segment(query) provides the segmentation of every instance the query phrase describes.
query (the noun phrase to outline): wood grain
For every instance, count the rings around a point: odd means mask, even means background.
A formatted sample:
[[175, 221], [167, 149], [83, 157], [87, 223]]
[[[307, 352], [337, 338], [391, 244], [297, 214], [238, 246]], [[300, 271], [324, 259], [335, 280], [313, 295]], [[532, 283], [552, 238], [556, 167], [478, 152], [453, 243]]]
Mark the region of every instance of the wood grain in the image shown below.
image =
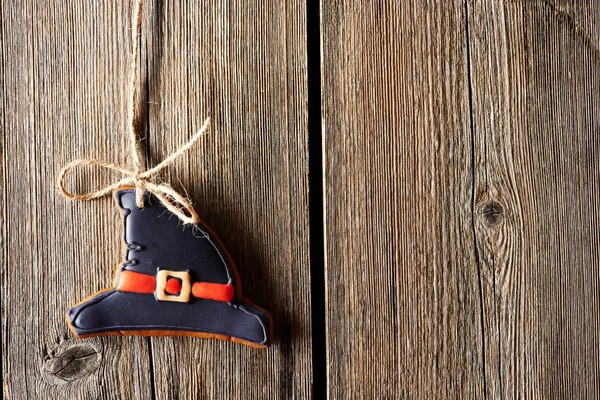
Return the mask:
[[460, 2], [382, 2], [322, 2], [323, 76], [322, 80], [324, 141], [328, 363], [329, 397], [334, 398], [400, 398], [404, 399], [481, 398], [484, 394], [480, 292], [474, 240], [472, 202], [472, 142], [470, 129], [465, 6]]
[[303, 2], [193, 1], [182, 6], [169, 2], [156, 2], [148, 13], [147, 29], [148, 35], [150, 152], [155, 163], [165, 157], [198, 129], [207, 115], [213, 117], [210, 133], [189, 156], [181, 159], [169, 171], [170, 181], [188, 190], [199, 214], [219, 235], [238, 266], [244, 294], [259, 305], [271, 311], [275, 321], [276, 342], [270, 349], [262, 350], [216, 342], [206, 343], [188, 338], [152, 339], [157, 399], [167, 399], [177, 392], [180, 398], [309, 398], [311, 389], [310, 278], [308, 236], [308, 165], [306, 95], [305, 6]]
[[[45, 2], [2, 2], [3, 104], [3, 166], [4, 182], [2, 298], [3, 336], [3, 383], [5, 398], [148, 398], [152, 395], [149, 347], [145, 338], [100, 338], [82, 341], [74, 339], [65, 322], [65, 315], [70, 306], [91, 294], [111, 284], [116, 265], [121, 259], [120, 216], [110, 199], [85, 203], [68, 202], [55, 191], [54, 181], [61, 167], [76, 157], [103, 157], [118, 162], [125, 162], [124, 146], [125, 112], [129, 56], [125, 51], [130, 42], [129, 6], [107, 7], [103, 3]], [[94, 172], [71, 182], [71, 187], [89, 188], [108, 182], [108, 177]]]
[[[600, 23], [600, 2], [535, 2], [469, 1], [469, 33], [473, 95], [473, 127], [475, 147], [475, 198], [477, 245], [482, 275], [487, 396], [491, 398], [596, 399], [600, 397], [600, 317], [599, 244], [600, 228], [598, 195], [600, 147]], [[502, 210], [491, 222], [484, 211], [492, 203]]]
[[465, 3], [429, 2], [402, 4], [391, 2], [324, 3], [322, 16], [325, 188], [327, 317], [329, 394], [331, 398], [472, 398], [597, 399], [600, 391], [599, 243], [599, 134], [599, 2], [565, 1], [469, 1]]
[[[77, 157], [92, 157], [127, 164], [126, 118], [131, 12], [130, 3], [20, 1], [2, 4], [3, 121], [2, 152], [3, 189], [2, 260], [3, 385], [6, 398], [146, 399], [153, 398], [307, 398], [312, 390], [309, 280], [305, 12], [303, 3], [275, 4], [256, 2], [191, 2], [181, 6], [161, 1], [145, 1], [140, 64], [140, 97], [138, 105], [151, 164], [157, 162], [190, 137], [206, 116], [213, 116], [211, 135], [170, 169], [169, 177], [178, 189], [187, 188], [201, 217], [218, 233], [238, 265], [245, 295], [273, 313], [277, 340], [272, 348], [262, 351], [215, 340], [109, 337], [78, 341], [69, 333], [63, 316], [71, 305], [112, 283], [114, 270], [122, 258], [120, 217], [111, 199], [79, 203], [66, 201], [54, 190], [55, 177], [64, 164]], [[105, 173], [89, 171], [68, 183], [73, 187], [90, 188], [112, 182]]]
[[[328, 396], [332, 398], [467, 398], [596, 399], [600, 397], [600, 218], [600, 2], [568, 0], [495, 0], [382, 2], [321, 2], [323, 155], [324, 181], [312, 176], [311, 185], [324, 185], [324, 209]], [[53, 186], [59, 168], [75, 157], [97, 157], [126, 164], [126, 119], [131, 11], [129, 3], [22, 1], [1, 3], [2, 207], [1, 216], [3, 393], [5, 398], [306, 398], [326, 390], [312, 387], [309, 269], [306, 3], [210, 0], [176, 4], [159, 0], [146, 1], [141, 41], [139, 110], [150, 164], [155, 164], [192, 135], [207, 115], [213, 118], [211, 134], [163, 175], [179, 189], [187, 189], [201, 217], [218, 233], [238, 265], [245, 294], [275, 315], [276, 343], [266, 352], [220, 341], [183, 338], [119, 338], [73, 339], [63, 319], [69, 306], [113, 282], [114, 269], [122, 257], [120, 216], [110, 199], [75, 204], [59, 196]], [[104, 172], [89, 171], [68, 183], [82, 190], [112, 182]]]

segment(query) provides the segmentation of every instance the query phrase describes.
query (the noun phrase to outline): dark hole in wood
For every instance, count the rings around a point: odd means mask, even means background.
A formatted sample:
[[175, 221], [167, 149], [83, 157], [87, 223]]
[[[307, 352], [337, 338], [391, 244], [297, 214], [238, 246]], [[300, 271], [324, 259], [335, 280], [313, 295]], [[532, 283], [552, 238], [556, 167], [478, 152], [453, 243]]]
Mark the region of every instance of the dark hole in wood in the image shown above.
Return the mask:
[[494, 201], [491, 201], [483, 206], [482, 213], [483, 218], [484, 222], [487, 226], [493, 227], [497, 226], [501, 224], [504, 218], [504, 210], [503, 206], [499, 203]]

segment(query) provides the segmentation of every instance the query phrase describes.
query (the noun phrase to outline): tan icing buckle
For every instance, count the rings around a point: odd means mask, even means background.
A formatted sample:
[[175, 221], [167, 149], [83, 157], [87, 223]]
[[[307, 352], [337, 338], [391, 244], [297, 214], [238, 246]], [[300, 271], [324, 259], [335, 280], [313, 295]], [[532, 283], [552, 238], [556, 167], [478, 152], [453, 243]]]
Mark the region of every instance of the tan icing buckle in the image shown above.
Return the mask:
[[[190, 301], [191, 291], [191, 280], [189, 272], [185, 271], [158, 270], [156, 277], [156, 290], [155, 295], [157, 300], [163, 301], [180, 302], [186, 303]], [[168, 278], [176, 278], [181, 280], [182, 287], [180, 293], [175, 295], [171, 295], [166, 292], [165, 289]]]

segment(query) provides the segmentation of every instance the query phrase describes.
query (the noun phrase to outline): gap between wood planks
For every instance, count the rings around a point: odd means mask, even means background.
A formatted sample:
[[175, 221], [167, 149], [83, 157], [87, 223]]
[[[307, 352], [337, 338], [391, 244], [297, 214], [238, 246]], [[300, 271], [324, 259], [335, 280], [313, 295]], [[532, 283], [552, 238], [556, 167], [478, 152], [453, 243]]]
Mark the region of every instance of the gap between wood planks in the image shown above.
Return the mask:
[[[321, 95], [321, 63], [320, 2], [306, 2], [307, 69], [307, 98], [309, 177], [309, 222], [311, 294], [312, 331], [312, 359], [313, 373], [312, 398], [316, 399], [327, 398], [327, 355], [325, 309], [325, 265], [323, 187], [323, 163]], [[150, 89], [148, 80], [149, 60], [146, 56], [145, 71], [141, 71], [144, 78], [140, 80], [145, 89], [140, 93], [140, 102], [146, 106], [142, 111], [145, 115], [141, 116], [138, 131], [144, 131], [145, 135], [141, 140], [145, 141], [146, 160], [152, 160], [150, 145]], [[147, 341], [150, 358], [150, 375], [152, 399], [156, 399], [155, 376], [153, 357], [153, 339], [148, 336]], [[140, 52], [144, 51], [148, 54], [148, 43], [144, 40], [144, 46], [140, 46]]]
[[320, 1], [306, 1], [307, 70], [308, 136], [309, 158], [309, 225], [311, 292], [312, 335], [312, 355], [313, 377], [312, 394], [314, 399], [327, 398], [327, 349], [325, 305], [325, 261], [323, 187], [324, 183], [323, 168], [324, 157], [323, 152], [322, 114], [321, 103], [321, 62]]

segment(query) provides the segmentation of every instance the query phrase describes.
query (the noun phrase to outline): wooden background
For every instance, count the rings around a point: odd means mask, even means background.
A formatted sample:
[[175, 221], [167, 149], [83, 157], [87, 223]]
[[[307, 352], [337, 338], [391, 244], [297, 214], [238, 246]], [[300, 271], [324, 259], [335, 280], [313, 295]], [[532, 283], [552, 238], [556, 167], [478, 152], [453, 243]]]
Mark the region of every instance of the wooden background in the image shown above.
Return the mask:
[[[218, 233], [237, 263], [246, 295], [274, 313], [276, 342], [265, 351], [230, 343], [186, 338], [108, 337], [75, 341], [63, 320], [68, 307], [112, 282], [114, 269], [121, 259], [119, 215], [110, 199], [80, 203], [64, 200], [53, 187], [58, 171], [75, 157], [92, 157], [127, 164], [126, 122], [131, 6], [128, 2], [18, 0], [1, 2], [2, 206], [2, 365], [4, 398], [137, 399], [254, 398], [547, 399], [600, 399], [600, 0], [332, 1], [145, 1], [141, 43], [139, 104], [149, 161], [152, 166], [191, 136], [207, 116], [213, 117], [212, 132], [164, 175], [177, 187], [187, 189], [201, 217]], [[87, 171], [69, 183], [84, 190], [115, 180], [102, 171]]]

